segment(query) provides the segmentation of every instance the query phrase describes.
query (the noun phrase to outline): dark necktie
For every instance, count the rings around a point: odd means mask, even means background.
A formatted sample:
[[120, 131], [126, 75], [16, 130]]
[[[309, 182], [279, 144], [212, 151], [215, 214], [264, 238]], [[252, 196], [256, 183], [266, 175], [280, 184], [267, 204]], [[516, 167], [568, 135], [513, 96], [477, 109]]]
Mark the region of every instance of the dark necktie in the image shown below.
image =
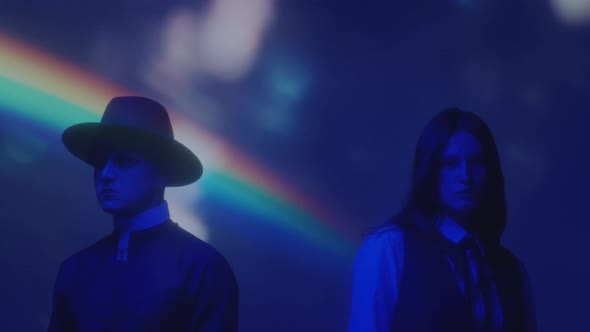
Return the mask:
[[464, 253], [466, 263], [465, 276], [466, 277], [465, 288], [466, 294], [469, 301], [476, 327], [476, 331], [498, 331], [500, 326], [501, 319], [501, 313], [494, 282], [491, 276], [491, 270], [484, 257], [484, 252], [482, 247], [475, 237], [471, 235], [467, 235], [460, 243], [460, 247]]

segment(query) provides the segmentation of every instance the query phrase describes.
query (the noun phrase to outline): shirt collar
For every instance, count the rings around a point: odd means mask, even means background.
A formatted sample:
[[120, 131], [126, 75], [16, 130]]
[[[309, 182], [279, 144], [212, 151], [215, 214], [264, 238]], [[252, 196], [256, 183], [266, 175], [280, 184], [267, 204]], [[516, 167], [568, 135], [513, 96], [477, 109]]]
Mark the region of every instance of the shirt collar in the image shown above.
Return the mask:
[[144, 211], [128, 219], [123, 220], [119, 220], [116, 222], [114, 222], [114, 229], [121, 232], [130, 232], [137, 231], [149, 228], [161, 224], [170, 219], [169, 211], [168, 206], [165, 200], [160, 204]]
[[457, 244], [467, 236], [468, 232], [459, 224], [453, 220], [447, 217], [439, 217], [438, 228], [442, 235], [452, 242]]

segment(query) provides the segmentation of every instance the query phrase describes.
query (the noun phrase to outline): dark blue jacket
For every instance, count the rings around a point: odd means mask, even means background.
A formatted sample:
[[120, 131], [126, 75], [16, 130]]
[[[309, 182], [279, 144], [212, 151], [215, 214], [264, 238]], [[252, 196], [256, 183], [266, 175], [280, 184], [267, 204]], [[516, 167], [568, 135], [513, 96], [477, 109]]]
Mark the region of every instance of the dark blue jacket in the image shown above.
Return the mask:
[[118, 232], [113, 233], [65, 260], [61, 265], [54, 290], [53, 308], [49, 332], [79, 331], [89, 332], [96, 331], [223, 331], [232, 332], [238, 330], [238, 287], [232, 270], [222, 255], [211, 246], [181, 228], [174, 222], [168, 221], [151, 228], [130, 233], [127, 261], [116, 261]]

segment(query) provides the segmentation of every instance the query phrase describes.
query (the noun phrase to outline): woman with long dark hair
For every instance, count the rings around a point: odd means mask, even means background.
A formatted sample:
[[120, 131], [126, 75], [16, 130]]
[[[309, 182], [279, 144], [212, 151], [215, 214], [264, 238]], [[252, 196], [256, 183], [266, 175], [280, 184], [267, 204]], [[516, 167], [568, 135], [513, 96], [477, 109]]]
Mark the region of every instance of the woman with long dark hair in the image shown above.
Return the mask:
[[503, 175], [496, 145], [490, 129], [482, 119], [473, 113], [453, 108], [440, 112], [427, 124], [418, 141], [416, 148], [410, 189], [404, 206], [391, 220], [368, 236], [357, 253], [353, 277], [352, 308], [349, 326], [349, 332], [396, 331], [535, 331], [536, 327], [527, 274], [522, 263], [499, 243], [506, 224], [506, 204]]

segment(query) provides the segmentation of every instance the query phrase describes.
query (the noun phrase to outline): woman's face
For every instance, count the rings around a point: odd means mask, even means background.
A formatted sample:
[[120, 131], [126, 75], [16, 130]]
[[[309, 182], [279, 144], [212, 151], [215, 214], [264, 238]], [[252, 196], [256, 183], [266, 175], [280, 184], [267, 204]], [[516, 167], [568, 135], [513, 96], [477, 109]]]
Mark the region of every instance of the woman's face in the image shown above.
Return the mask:
[[482, 146], [477, 138], [471, 134], [463, 131], [459, 131], [450, 138], [442, 155], [438, 186], [438, 191], [439, 199], [445, 208], [451, 211], [461, 213], [469, 212], [481, 206], [484, 198], [487, 173]]

